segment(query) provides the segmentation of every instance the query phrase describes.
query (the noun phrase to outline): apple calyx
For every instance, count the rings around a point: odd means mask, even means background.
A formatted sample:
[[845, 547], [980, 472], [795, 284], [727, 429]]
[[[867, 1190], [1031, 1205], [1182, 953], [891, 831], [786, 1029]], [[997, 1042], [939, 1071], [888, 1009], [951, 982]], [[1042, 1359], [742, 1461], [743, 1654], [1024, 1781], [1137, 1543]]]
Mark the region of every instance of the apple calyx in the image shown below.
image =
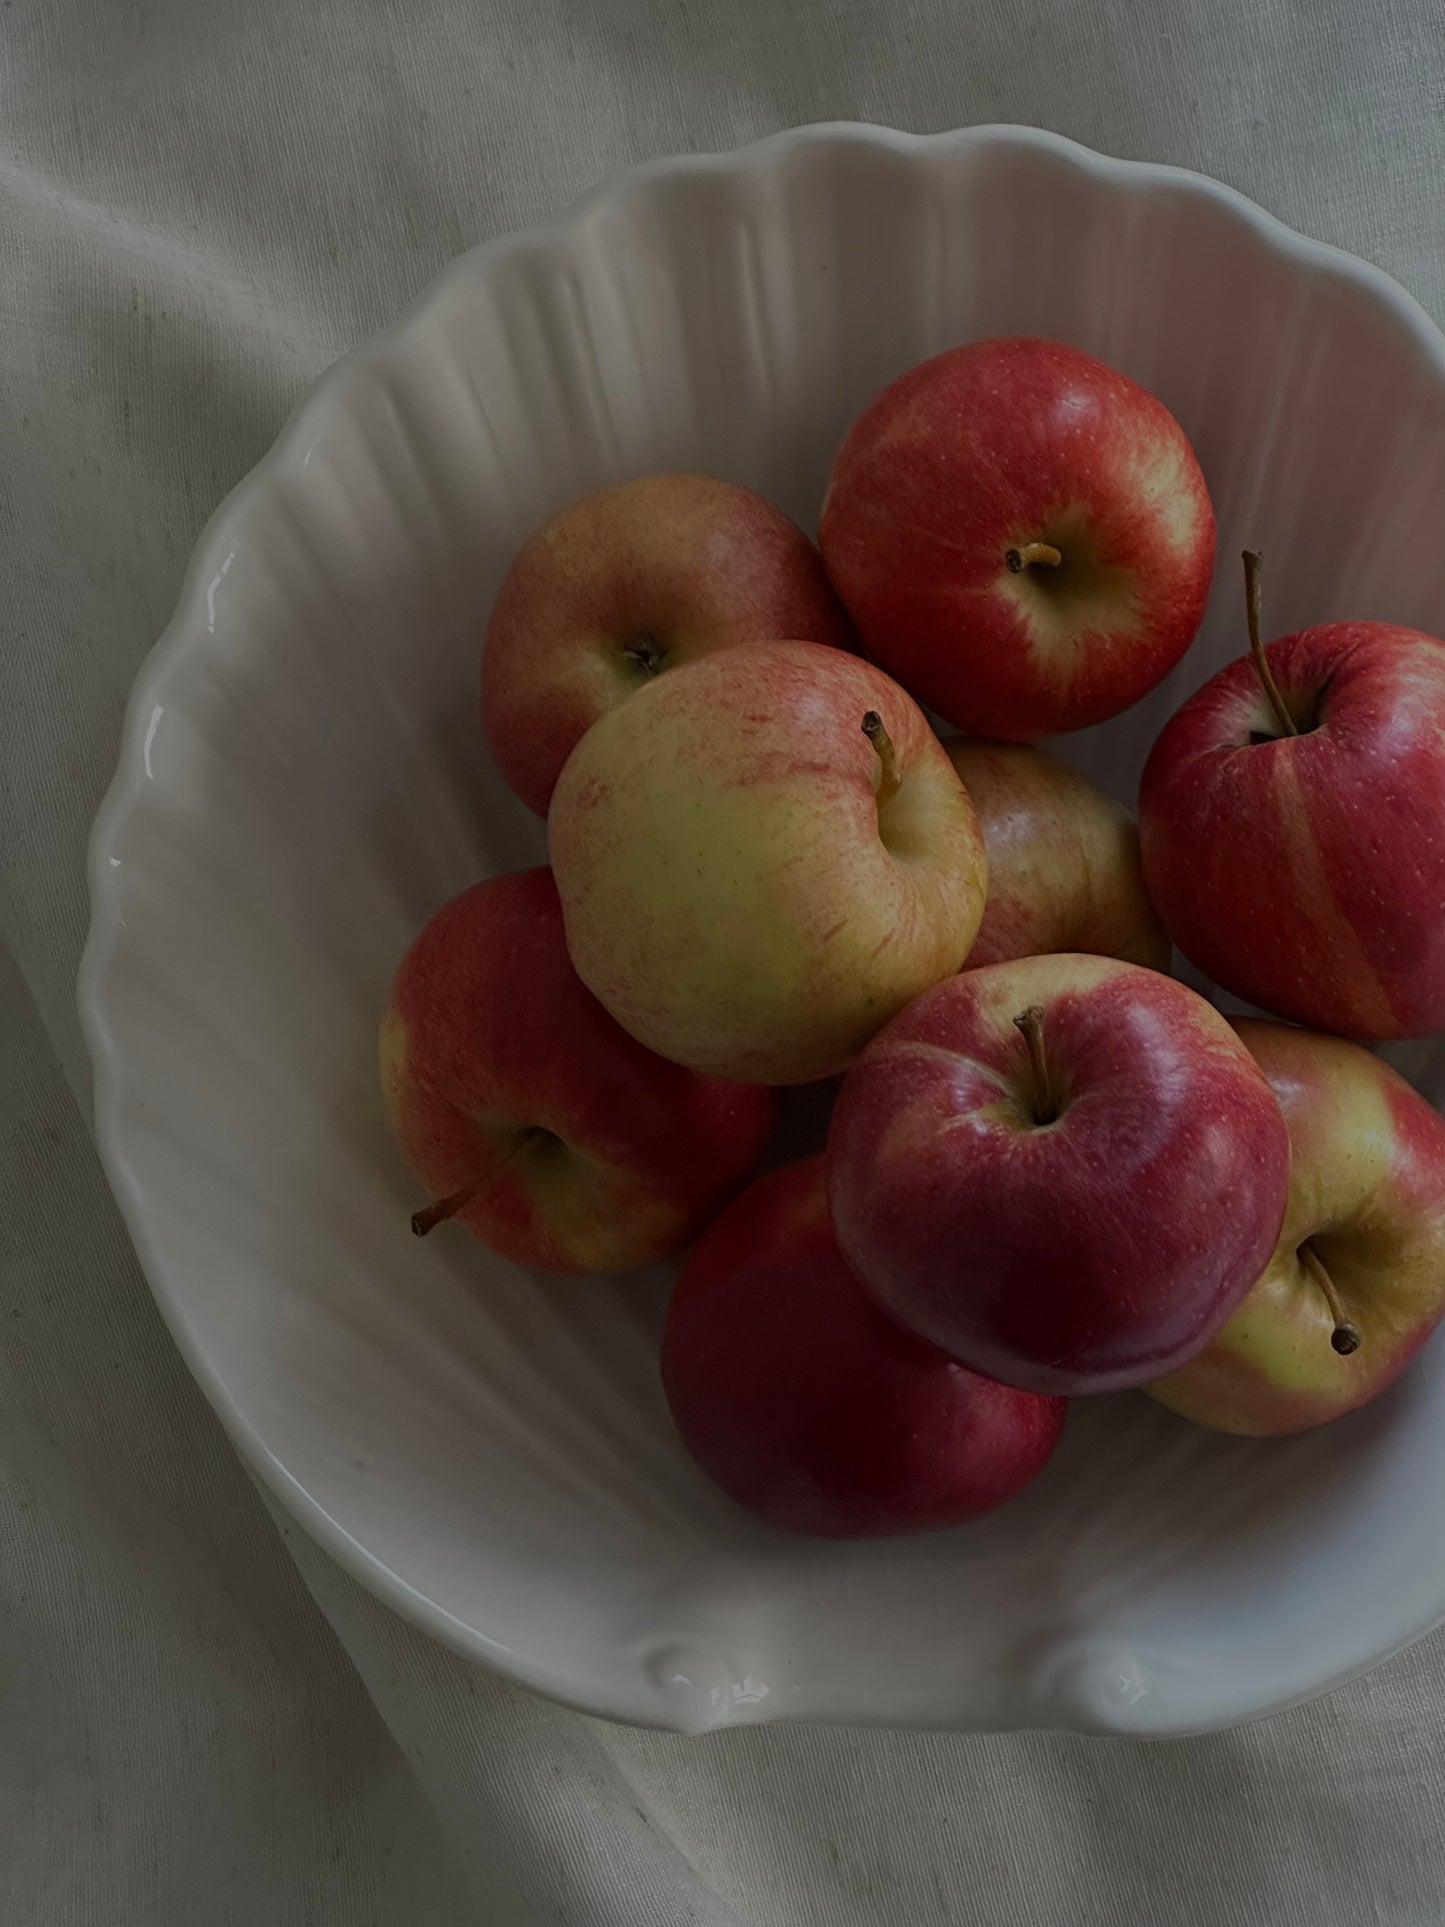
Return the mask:
[[863, 717], [861, 727], [877, 754], [882, 769], [876, 795], [877, 806], [881, 811], [898, 792], [902, 784], [902, 777], [893, 743], [878, 712], [870, 709]]
[[413, 1214], [410, 1221], [413, 1234], [419, 1238], [425, 1237], [440, 1224], [448, 1220], [476, 1199], [481, 1192], [531, 1145], [548, 1134], [543, 1127], [535, 1126], [525, 1131], [503, 1155], [459, 1188]]
[[1037, 541], [1031, 541], [1021, 546], [1008, 548], [1005, 553], [1006, 566], [1011, 573], [1020, 573], [1034, 565], [1056, 568], [1062, 565], [1063, 555], [1058, 548], [1048, 543]]
[[[1246, 615], [1251, 655], [1260, 681], [1279, 727], [1280, 736], [1294, 737], [1300, 733], [1278, 687], [1269, 664], [1261, 634], [1261, 584], [1262, 556], [1257, 552], [1245, 550], [1242, 555], [1246, 589]], [[1251, 740], [1256, 743], [1276, 739], [1254, 735]]]
[[1023, 1036], [1028, 1050], [1033, 1086], [1032, 1117], [1035, 1125], [1044, 1126], [1055, 1122], [1060, 1114], [1060, 1105], [1050, 1086], [1043, 1028], [1045, 1014], [1042, 1006], [1034, 1004], [1012, 1020]]
[[635, 637], [628, 641], [621, 652], [640, 670], [650, 675], [660, 674], [667, 666], [669, 658], [667, 649], [653, 636], [644, 634]]
[[1298, 1255], [1322, 1294], [1335, 1322], [1331, 1338], [1332, 1348], [1342, 1356], [1349, 1356], [1360, 1348], [1361, 1335], [1357, 1327], [1346, 1318], [1334, 1284], [1323, 1262], [1307, 1242], [1300, 1246]]

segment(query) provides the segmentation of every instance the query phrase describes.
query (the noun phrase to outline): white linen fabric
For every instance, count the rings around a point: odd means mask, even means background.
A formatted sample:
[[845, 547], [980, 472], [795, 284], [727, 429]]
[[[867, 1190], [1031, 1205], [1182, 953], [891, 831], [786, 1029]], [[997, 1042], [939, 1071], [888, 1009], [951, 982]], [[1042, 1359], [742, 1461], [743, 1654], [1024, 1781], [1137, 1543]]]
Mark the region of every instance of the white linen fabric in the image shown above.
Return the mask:
[[1171, 1745], [767, 1729], [690, 1740], [611, 1727], [544, 1704], [442, 1650], [369, 1598], [257, 1496], [162, 1330], [94, 1158], [73, 984], [86, 921], [82, 856], [134, 670], [167, 617], [193, 539], [220, 495], [263, 453], [290, 404], [334, 355], [389, 321], [449, 258], [479, 239], [544, 218], [620, 164], [673, 151], [725, 147], [803, 120], [859, 117], [923, 131], [998, 119], [1043, 124], [1116, 154], [1178, 162], [1234, 183], [1296, 226], [1380, 262], [1445, 319], [1445, 24], [1432, 0], [730, 0], [227, 0], [0, 0], [0, 802], [5, 840], [0, 918], [0, 1921], [7, 1927], [453, 1927], [935, 1927], [1082, 1927], [1118, 1918], [1170, 1927], [1438, 1927], [1445, 1914], [1445, 1635], [1319, 1703], [1246, 1731]]

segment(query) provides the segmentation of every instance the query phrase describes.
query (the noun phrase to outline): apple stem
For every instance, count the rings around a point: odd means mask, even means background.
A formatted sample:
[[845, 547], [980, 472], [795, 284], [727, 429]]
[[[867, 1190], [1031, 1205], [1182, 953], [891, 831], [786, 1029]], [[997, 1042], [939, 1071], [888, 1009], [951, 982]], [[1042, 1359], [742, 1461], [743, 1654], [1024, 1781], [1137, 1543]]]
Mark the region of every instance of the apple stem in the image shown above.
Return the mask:
[[425, 1237], [441, 1223], [449, 1219], [473, 1200], [485, 1181], [485, 1176], [479, 1176], [445, 1197], [414, 1213], [410, 1219], [412, 1232], [418, 1237]]
[[1258, 675], [1283, 736], [1297, 736], [1299, 732], [1274, 678], [1261, 636], [1261, 582], [1262, 558], [1259, 553], [1245, 550], [1243, 555], [1246, 589], [1246, 610], [1250, 649]]
[[458, 1189], [413, 1214], [410, 1221], [413, 1234], [420, 1238], [426, 1236], [440, 1224], [450, 1219], [474, 1200], [483, 1189], [519, 1156], [540, 1135], [538, 1127], [531, 1127], [504, 1154]]
[[1055, 1122], [1059, 1114], [1057, 1103], [1050, 1089], [1043, 1026], [1045, 1012], [1041, 1005], [1032, 1005], [1012, 1021], [1023, 1035], [1028, 1051], [1034, 1087], [1032, 1113], [1035, 1123], [1041, 1126]]
[[1343, 1357], [1353, 1354], [1361, 1345], [1361, 1336], [1357, 1327], [1346, 1318], [1334, 1284], [1323, 1262], [1307, 1242], [1300, 1247], [1300, 1256], [1325, 1300], [1335, 1323], [1331, 1338], [1332, 1348]]
[[1056, 568], [1062, 565], [1063, 555], [1059, 548], [1044, 542], [1032, 541], [1019, 547], [1012, 547], [1005, 551], [1005, 561], [1010, 572], [1019, 573], [1034, 565]]
[[864, 715], [861, 727], [877, 754], [881, 767], [881, 775], [876, 794], [877, 807], [881, 810], [900, 791], [902, 780], [893, 743], [878, 712], [871, 710]]

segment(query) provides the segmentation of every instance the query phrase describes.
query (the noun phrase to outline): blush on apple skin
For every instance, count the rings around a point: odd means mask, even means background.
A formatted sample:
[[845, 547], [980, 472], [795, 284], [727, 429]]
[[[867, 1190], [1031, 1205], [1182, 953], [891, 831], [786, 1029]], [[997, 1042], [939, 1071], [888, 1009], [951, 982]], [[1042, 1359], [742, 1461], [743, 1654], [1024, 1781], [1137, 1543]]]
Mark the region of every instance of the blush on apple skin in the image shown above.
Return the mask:
[[1214, 516], [1205, 481], [1182, 427], [1154, 396], [1102, 362], [1056, 341], [1015, 338], [972, 343], [926, 361], [887, 387], [852, 427], [835, 461], [821, 515], [819, 541], [829, 574], [871, 658], [957, 727], [992, 738], [1031, 740], [1096, 724], [1132, 705], [1179, 663], [1198, 628], [1210, 588], [1215, 548]]
[[[1289, 1182], [1288, 1133], [1266, 1079], [1222, 1016], [1184, 985], [1151, 971], [1094, 956], [1056, 956], [970, 969], [923, 995], [874, 1039], [847, 1077], [832, 1120], [827, 1155], [830, 1199], [841, 1248], [866, 1287], [887, 1313], [973, 1369], [1026, 1389], [1071, 1394], [1120, 1390], [1159, 1378], [1205, 1346], [1258, 1277], [1280, 1233]], [[1043, 1095], [1016, 1018], [1037, 1007], [1047, 1065]]]
[[1331, 1421], [1375, 1398], [1398, 1377], [1445, 1315], [1445, 1119], [1387, 1064], [1357, 1044], [1280, 1024], [1237, 1018], [1234, 1027], [1270, 1081], [1290, 1134], [1292, 1165], [1289, 1205], [1277, 1247], [1260, 1279], [1207, 1348], [1177, 1372], [1147, 1389], [1164, 1405], [1212, 1429], [1253, 1436], [1292, 1434]]
[[812, 543], [782, 511], [750, 489], [703, 475], [661, 473], [606, 488], [566, 508], [523, 546], [502, 582], [489, 621], [482, 660], [481, 715], [490, 751], [509, 786], [538, 814], [545, 814], [558, 775], [572, 749], [600, 715], [666, 669], [736, 643], [799, 637], [848, 650], [854, 639]]
[[1163, 730], [1146, 764], [1139, 793], [1142, 852], [1149, 889], [1177, 945], [1201, 970], [1239, 997], [1308, 1026], [1367, 1041], [1415, 1037], [1445, 1027], [1445, 644], [1422, 633], [1373, 622], [1344, 622], [1307, 629], [1269, 644], [1266, 657], [1300, 734], [1283, 737], [1250, 657], [1229, 665], [1185, 703]]
[[821, 1157], [782, 1168], [755, 1182], [717, 1220], [687, 1262], [668, 1310], [661, 1344], [664, 1387], [683, 1441], [704, 1471], [739, 1503], [777, 1527], [818, 1537], [896, 1534], [958, 1525], [998, 1506], [1029, 1482], [1050, 1458], [1063, 1429], [1066, 1401], [1017, 1391], [976, 1375], [904, 1331], [874, 1308], [843, 1260], [829, 1222]]
[[493, 1250], [523, 1263], [554, 1271], [617, 1273], [673, 1255], [687, 1246], [755, 1165], [772, 1133], [776, 1101], [769, 1090], [701, 1077], [654, 1056], [621, 1030], [583, 986], [567, 957], [560, 906], [550, 871], [538, 869], [481, 882], [447, 903], [423, 928], [398, 970], [381, 1034], [382, 1085], [398, 1140], [432, 1196], [441, 1200], [494, 1172], [455, 1217]]

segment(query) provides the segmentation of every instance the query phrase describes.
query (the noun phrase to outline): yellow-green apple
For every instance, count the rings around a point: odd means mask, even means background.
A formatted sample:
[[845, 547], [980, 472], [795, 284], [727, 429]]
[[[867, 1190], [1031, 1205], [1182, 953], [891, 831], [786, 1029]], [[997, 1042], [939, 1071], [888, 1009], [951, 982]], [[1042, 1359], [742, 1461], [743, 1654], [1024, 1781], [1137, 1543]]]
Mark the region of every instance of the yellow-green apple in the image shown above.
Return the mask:
[[1157, 398], [1103, 362], [1056, 341], [1012, 338], [978, 342], [943, 353], [893, 381], [854, 424], [835, 460], [818, 534], [826, 567], [871, 657], [954, 725], [989, 737], [1031, 740], [1097, 723], [1129, 707], [1177, 664], [1196, 632], [1209, 591], [1215, 544], [1214, 516], [1204, 478], [1183, 429]]
[[1201, 970], [1243, 999], [1309, 1026], [1368, 1041], [1412, 1037], [1445, 1027], [1445, 643], [1422, 633], [1378, 622], [1337, 622], [1304, 630], [1262, 646], [1258, 618], [1258, 557], [1246, 556], [1251, 651], [1205, 684], [1169, 721], [1150, 754], [1140, 786], [1140, 823], [1146, 880], [1175, 942]]
[[1284, 1025], [1241, 1018], [1234, 1026], [1271, 1083], [1289, 1131], [1292, 1159], [1289, 1201], [1278, 1245], [1258, 1281], [1207, 1349], [1150, 1389], [1157, 1400], [1214, 1430], [1255, 1435], [1293, 1433], [1334, 1419], [1375, 1397], [1396, 1378], [1445, 1314], [1445, 1121], [1399, 1074], [1357, 1044]]
[[1143, 881], [1137, 826], [1129, 812], [1103, 789], [1056, 756], [1033, 746], [954, 738], [944, 745], [974, 805], [985, 843], [989, 877], [984, 917], [967, 963], [973, 967], [1047, 953], [1078, 952], [1112, 956], [1162, 971], [1168, 970], [1172, 946]]
[[419, 1235], [453, 1215], [493, 1249], [521, 1262], [556, 1271], [617, 1273], [676, 1253], [689, 1244], [756, 1163], [772, 1130], [775, 1100], [768, 1090], [701, 1077], [652, 1055], [621, 1029], [581, 984], [567, 957], [560, 906], [550, 872], [536, 869], [480, 883], [448, 902], [423, 928], [399, 968], [381, 1029], [380, 1054], [383, 1093], [402, 1149], [437, 1202], [412, 1219]]
[[738, 1502], [777, 1527], [826, 1537], [892, 1534], [956, 1525], [994, 1508], [1031, 1480], [1048, 1460], [1063, 1429], [1066, 1401], [1009, 1388], [967, 1370], [886, 1318], [868, 1298], [842, 1258], [829, 1219], [821, 1157], [784, 1167], [755, 1182], [723, 1212], [689, 1257], [669, 1306], [662, 1337], [662, 1380], [681, 1438], [704, 1471]]
[[854, 656], [807, 642], [741, 644], [680, 666], [602, 717], [578, 745], [557, 783], [547, 829], [572, 958], [583, 981], [631, 1034], [666, 1057], [709, 1074], [777, 1085], [812, 1081], [841, 1071], [876, 1028], [926, 986], [959, 969], [976, 935], [986, 891], [986, 860], [974, 812], [961, 782], [914, 700], [882, 672]]
[[1289, 1148], [1284, 1121], [1265, 1077], [1224, 1018], [1185, 985], [1147, 969], [1100, 957], [1061, 954], [971, 969], [925, 994], [874, 1038], [846, 1078], [831, 1124], [828, 1151], [829, 1194], [841, 1248], [878, 1303], [907, 1327], [976, 1370], [1030, 1390], [1069, 1394], [1115, 1390], [1155, 1380], [1205, 1346], [1258, 1277], [1278, 1237], [1288, 1192]]
[[505, 781], [538, 813], [545, 813], [558, 774], [576, 742], [602, 713], [670, 667], [740, 641], [796, 637], [847, 648], [852, 638], [813, 544], [780, 509], [747, 488], [701, 475], [661, 473], [609, 487], [569, 506], [524, 544], [502, 582], [488, 624], [482, 661], [481, 714], [487, 740]]

